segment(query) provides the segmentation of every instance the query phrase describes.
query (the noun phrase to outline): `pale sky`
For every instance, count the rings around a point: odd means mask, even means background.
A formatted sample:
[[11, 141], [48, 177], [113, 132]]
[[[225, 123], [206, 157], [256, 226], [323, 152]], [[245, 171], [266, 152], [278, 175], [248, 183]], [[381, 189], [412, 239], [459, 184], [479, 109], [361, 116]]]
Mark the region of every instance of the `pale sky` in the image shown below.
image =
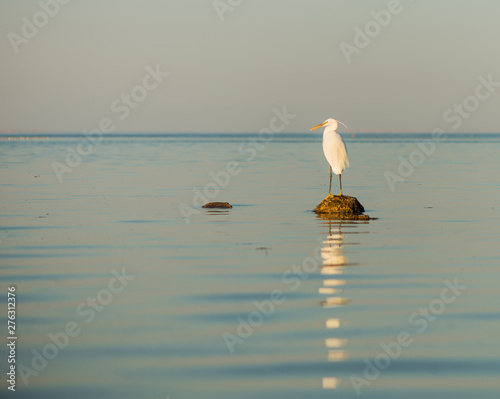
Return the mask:
[[[297, 116], [285, 127], [284, 132], [304, 132], [331, 116], [347, 124], [352, 132], [429, 132], [436, 128], [451, 132], [499, 132], [500, 83], [500, 1], [496, 0], [358, 0], [59, 0], [64, 6], [53, 0], [0, 0], [0, 130], [59, 132], [77, 132], [98, 127], [103, 119], [110, 120], [116, 132], [254, 132], [269, 126], [276, 108]], [[356, 27], [372, 35], [355, 41]], [[161, 75], [148, 77], [155, 68]]]

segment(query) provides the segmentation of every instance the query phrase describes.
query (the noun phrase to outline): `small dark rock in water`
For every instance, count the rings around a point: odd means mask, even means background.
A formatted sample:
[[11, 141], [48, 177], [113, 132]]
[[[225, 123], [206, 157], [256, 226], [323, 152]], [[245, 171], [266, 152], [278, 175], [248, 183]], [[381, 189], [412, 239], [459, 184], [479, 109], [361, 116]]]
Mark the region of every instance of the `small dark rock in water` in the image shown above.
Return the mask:
[[232, 208], [232, 205], [227, 202], [210, 202], [212, 203], [208, 203], [202, 206], [202, 208], [212, 208], [227, 209]]
[[364, 208], [355, 197], [334, 195], [336, 196], [329, 196], [322, 201], [315, 209], [316, 214], [327, 215], [335, 219], [360, 220], [368, 220], [371, 218], [367, 215], [362, 215]]

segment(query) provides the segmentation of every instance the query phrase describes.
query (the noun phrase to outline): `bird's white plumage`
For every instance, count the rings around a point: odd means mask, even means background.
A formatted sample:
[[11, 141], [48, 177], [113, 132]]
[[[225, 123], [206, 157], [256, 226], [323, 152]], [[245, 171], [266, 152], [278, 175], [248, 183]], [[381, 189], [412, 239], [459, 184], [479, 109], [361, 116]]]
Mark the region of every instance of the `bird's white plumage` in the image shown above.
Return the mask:
[[[341, 175], [345, 168], [349, 166], [349, 163], [346, 146], [341, 136], [336, 131], [339, 123], [344, 124], [333, 119], [327, 119], [325, 122], [312, 128], [311, 131], [320, 127], [325, 127], [323, 135], [323, 151], [326, 158], [331, 167], [331, 171], [337, 175], [339, 175], [340, 191], [340, 195], [342, 195]], [[330, 186], [329, 195], [331, 195], [331, 172], [330, 175]]]
[[349, 166], [349, 163], [346, 146], [342, 138], [336, 131], [333, 127], [326, 125], [323, 135], [323, 148], [324, 154], [333, 171], [337, 175], [342, 174], [345, 168]]

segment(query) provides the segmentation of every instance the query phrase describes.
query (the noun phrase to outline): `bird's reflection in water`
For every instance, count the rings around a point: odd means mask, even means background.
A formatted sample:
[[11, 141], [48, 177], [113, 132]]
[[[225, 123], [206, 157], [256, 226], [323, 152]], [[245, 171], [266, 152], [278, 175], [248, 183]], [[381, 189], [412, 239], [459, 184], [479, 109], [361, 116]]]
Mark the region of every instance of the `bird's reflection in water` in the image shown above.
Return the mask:
[[[342, 295], [346, 284], [346, 280], [342, 278], [346, 270], [346, 266], [351, 266], [347, 258], [344, 253], [344, 234], [342, 230], [349, 230], [348, 228], [352, 227], [356, 228], [360, 222], [345, 221], [328, 219], [326, 216], [319, 216], [323, 221], [323, 225], [328, 227], [328, 234], [321, 247], [322, 264], [321, 273], [324, 277], [323, 282], [323, 286], [319, 288], [319, 293], [325, 295], [325, 299], [321, 303], [324, 308], [331, 308], [331, 316], [335, 316], [335, 308], [344, 306], [348, 303], [348, 299]], [[331, 331], [328, 338], [325, 341], [325, 345], [328, 351], [328, 362], [339, 362], [347, 360], [349, 355], [345, 349], [349, 341], [341, 336], [342, 321], [337, 317], [331, 317], [326, 320], [326, 328]], [[336, 389], [340, 383], [340, 379], [334, 376], [324, 377], [322, 383], [324, 389]]]

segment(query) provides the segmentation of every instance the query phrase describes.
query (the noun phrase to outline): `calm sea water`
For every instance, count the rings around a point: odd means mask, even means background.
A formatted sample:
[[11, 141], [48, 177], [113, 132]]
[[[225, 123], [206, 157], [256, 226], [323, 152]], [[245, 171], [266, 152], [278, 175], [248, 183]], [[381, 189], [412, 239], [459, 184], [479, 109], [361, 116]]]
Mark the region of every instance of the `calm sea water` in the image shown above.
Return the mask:
[[[356, 222], [325, 221], [310, 211], [327, 195], [329, 175], [319, 135], [277, 135], [271, 142], [235, 135], [124, 135], [107, 139], [90, 148], [84, 139], [53, 135], [47, 140], [0, 140], [0, 260], [3, 336], [8, 336], [6, 310], [8, 286], [16, 286], [17, 398], [218, 398], [422, 398], [497, 398], [500, 392], [500, 228], [500, 135], [458, 135], [430, 145], [431, 136], [391, 135], [346, 136], [351, 165], [343, 175], [344, 194], [356, 196], [375, 220]], [[3, 397], [7, 397], [7, 341], [0, 347]], [[206, 200], [231, 202], [232, 210], [205, 210], [199, 206]], [[62, 183], [52, 168], [57, 161]], [[89, 152], [79, 159], [72, 151]]]

